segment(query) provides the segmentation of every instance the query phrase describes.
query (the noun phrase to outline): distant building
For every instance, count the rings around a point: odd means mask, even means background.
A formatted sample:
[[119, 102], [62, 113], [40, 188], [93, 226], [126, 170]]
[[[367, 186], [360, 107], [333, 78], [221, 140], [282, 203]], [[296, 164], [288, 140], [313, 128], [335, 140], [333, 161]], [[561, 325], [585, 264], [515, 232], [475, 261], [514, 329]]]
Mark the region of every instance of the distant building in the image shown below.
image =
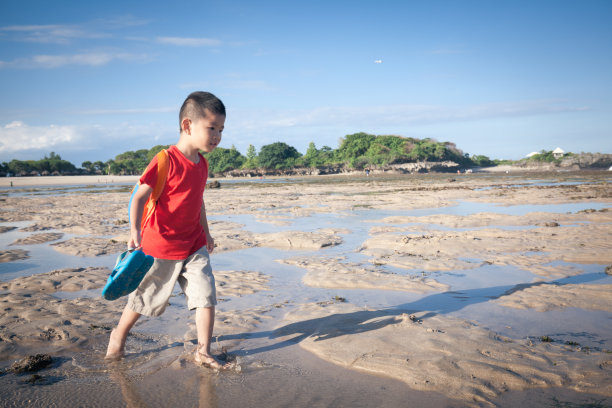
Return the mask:
[[524, 157], [528, 158], [532, 157], [534, 157], [532, 156], [537, 155], [540, 153], [536, 152], [532, 152], [530, 153]]
[[552, 153], [554, 157], [555, 158], [557, 159], [562, 158], [565, 153], [560, 147], [557, 147]]

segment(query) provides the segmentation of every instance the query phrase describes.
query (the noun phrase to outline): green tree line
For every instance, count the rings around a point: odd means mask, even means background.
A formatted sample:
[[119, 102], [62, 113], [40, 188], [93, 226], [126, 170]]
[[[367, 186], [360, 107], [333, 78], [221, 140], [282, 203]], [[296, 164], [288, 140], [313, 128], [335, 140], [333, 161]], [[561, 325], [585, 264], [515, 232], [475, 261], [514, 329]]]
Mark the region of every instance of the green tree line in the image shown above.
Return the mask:
[[4, 175], [10, 174], [16, 176], [50, 175], [71, 174], [82, 174], [82, 172], [74, 165], [68, 161], [61, 159], [61, 156], [52, 151], [49, 155], [39, 160], [12, 160], [9, 162], [4, 162], [0, 164], [0, 173]]
[[[287, 169], [297, 167], [343, 166], [354, 169], [360, 169], [419, 161], [452, 161], [464, 167], [496, 165], [487, 156], [479, 155], [471, 157], [463, 152], [450, 142], [439, 142], [433, 139], [420, 139], [389, 135], [373, 135], [361, 132], [345, 136], [341, 139], [337, 150], [327, 146], [317, 147], [314, 142], [310, 143], [304, 155], [293, 147], [283, 142], [278, 142], [262, 146], [258, 153], [254, 145], [249, 145], [245, 156], [234, 147], [228, 148], [217, 147], [213, 152], [203, 154], [209, 163], [211, 173], [217, 174], [236, 169]], [[108, 161], [83, 162], [79, 171], [76, 167], [56, 169], [60, 173], [80, 171], [84, 174], [137, 175], [142, 173], [152, 158], [162, 149], [170, 146], [159, 145], [152, 148], [125, 152]], [[14, 160], [9, 163], [2, 163], [2, 171], [18, 175], [21, 171], [22, 162]], [[61, 161], [58, 155], [52, 154], [52, 158]], [[46, 158], [37, 163], [51, 160]], [[40, 166], [34, 169], [39, 171]]]

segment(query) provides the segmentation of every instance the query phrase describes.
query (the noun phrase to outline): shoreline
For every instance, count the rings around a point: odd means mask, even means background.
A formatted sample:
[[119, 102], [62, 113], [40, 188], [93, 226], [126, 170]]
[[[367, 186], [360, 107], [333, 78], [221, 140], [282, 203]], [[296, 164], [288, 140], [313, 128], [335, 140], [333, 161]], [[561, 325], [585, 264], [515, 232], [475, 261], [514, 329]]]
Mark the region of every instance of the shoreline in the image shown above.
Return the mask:
[[140, 176], [110, 176], [102, 175], [98, 176], [86, 175], [77, 175], [73, 176], [48, 176], [8, 177], [0, 178], [0, 187], [25, 187], [48, 186], [57, 186], [86, 185], [99, 185], [123, 183], [136, 183]]
[[[546, 169], [535, 167], [517, 167], [502, 165], [493, 167], [475, 168], [472, 173], [435, 172], [415, 174], [404, 174], [392, 171], [371, 170], [369, 178], [373, 179], [380, 177], [397, 177], [436, 176], [443, 177], [475, 175], [503, 175], [503, 174], [524, 176], [530, 174], [559, 175], [583, 175], [596, 174], [612, 176], [612, 172], [606, 169]], [[0, 187], [22, 187], [53, 186], [92, 185], [127, 184], [138, 182], [139, 176], [103, 175], [76, 175], [72, 176], [42, 176], [0, 177]], [[368, 178], [362, 171], [354, 171], [353, 172], [321, 175], [273, 175], [258, 177], [210, 177], [209, 181], [217, 181], [221, 182], [224, 180], [251, 181], [262, 179], [301, 179], [324, 178]]]

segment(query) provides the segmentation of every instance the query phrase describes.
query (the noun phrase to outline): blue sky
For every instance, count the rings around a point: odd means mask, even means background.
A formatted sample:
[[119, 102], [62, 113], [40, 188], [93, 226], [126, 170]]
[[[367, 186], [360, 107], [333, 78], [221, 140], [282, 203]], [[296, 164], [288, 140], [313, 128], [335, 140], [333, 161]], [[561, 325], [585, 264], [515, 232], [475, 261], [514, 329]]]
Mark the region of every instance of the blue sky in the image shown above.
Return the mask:
[[359, 131], [453, 142], [467, 154], [518, 159], [533, 151], [552, 150], [558, 146], [569, 152], [612, 152], [612, 1], [517, 1], [423, 1], [235, 1], [159, 2], [121, 1], [87, 2], [8, 0], [0, 3], [0, 161], [38, 159], [52, 151], [80, 166], [84, 160], [107, 160], [124, 151], [175, 143], [178, 137], [178, 110], [185, 97], [193, 90], [208, 90], [223, 99], [228, 111], [222, 147], [234, 146], [244, 154], [250, 143], [257, 148], [281, 140], [304, 153], [309, 143], [337, 148], [342, 137]]

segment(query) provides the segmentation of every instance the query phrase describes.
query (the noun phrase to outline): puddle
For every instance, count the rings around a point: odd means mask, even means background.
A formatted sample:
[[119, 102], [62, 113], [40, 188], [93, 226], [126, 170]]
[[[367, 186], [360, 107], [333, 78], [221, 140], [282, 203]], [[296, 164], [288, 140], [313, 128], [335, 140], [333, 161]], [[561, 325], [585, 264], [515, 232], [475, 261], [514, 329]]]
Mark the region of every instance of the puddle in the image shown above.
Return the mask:
[[500, 205], [489, 203], [485, 203], [459, 200], [455, 206], [431, 209], [422, 209], [398, 212], [393, 215], [416, 216], [426, 216], [440, 214], [447, 214], [461, 216], [466, 216], [474, 214], [490, 212], [499, 214], [521, 216], [533, 212], [568, 213], [574, 213], [589, 209], [599, 210], [610, 207], [611, 203], [577, 203], [553, 204]]
[[[54, 270], [71, 268], [92, 267], [105, 267], [112, 269], [115, 264], [117, 254], [105, 255], [94, 257], [85, 257], [63, 254], [55, 250], [47, 244], [37, 244], [33, 245], [27, 245], [3, 246], [4, 249], [23, 249], [29, 253], [29, 258], [11, 262], [0, 263], [0, 281], [6, 281], [20, 277], [49, 272]], [[62, 240], [70, 239], [69, 234], [65, 234]]]
[[5, 188], [0, 190], [0, 196], [15, 197], [40, 196], [55, 196], [69, 194], [98, 193], [121, 192], [129, 193], [135, 183], [129, 182], [123, 182], [121, 183], [115, 183], [88, 185], [72, 185], [50, 186], [42, 186], [38, 187], [34, 186], [13, 187], [9, 189]]

